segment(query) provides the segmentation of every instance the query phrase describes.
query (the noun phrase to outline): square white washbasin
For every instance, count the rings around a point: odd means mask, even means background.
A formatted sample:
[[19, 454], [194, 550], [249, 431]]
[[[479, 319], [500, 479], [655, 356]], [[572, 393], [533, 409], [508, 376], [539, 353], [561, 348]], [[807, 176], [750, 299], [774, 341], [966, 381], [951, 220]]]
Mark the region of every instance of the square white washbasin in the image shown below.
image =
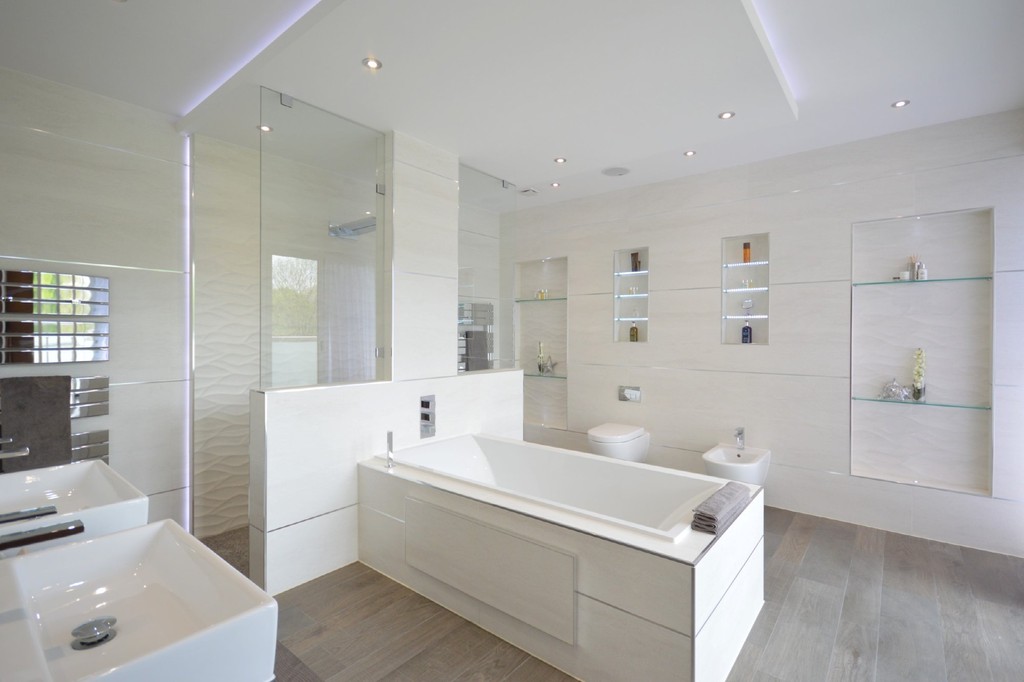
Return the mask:
[[[67, 682], [84, 679], [99, 682], [272, 681], [277, 635], [277, 602], [173, 521], [162, 521], [89, 540], [22, 555], [0, 563], [0, 654], [5, 682]], [[83, 649], [73, 648], [73, 629], [101, 617], [116, 617], [113, 636]]]
[[[148, 497], [100, 460], [88, 460], [69, 464], [0, 475], [0, 520], [10, 513], [50, 506], [55, 507], [55, 513], [0, 523], [0, 538], [30, 530], [80, 520], [84, 526], [84, 531], [78, 534], [22, 547], [28, 552], [86, 539], [146, 524], [149, 520]], [[21, 549], [0, 550], [0, 559], [20, 553]]]

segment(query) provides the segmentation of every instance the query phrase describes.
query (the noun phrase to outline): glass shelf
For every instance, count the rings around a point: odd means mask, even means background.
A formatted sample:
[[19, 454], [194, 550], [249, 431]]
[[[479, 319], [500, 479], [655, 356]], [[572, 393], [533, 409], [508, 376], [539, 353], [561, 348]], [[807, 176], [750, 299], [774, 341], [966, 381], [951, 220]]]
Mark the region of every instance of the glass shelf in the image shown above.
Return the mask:
[[617, 322], [646, 322], [650, 319], [646, 317], [617, 317], [613, 319]]
[[637, 271], [627, 271], [613, 272], [614, 276], [619, 277], [642, 276], [649, 274], [649, 270], [641, 270]]
[[515, 303], [539, 303], [559, 301], [565, 301], [568, 299], [565, 297], [549, 297], [547, 298], [535, 298], [515, 299]]
[[722, 316], [722, 319], [727, 320], [763, 320], [768, 319], [768, 314], [762, 315], [728, 315]]
[[632, 299], [647, 298], [649, 294], [645, 293], [637, 293], [635, 294], [619, 294], [615, 295], [615, 298], [622, 299]]
[[920, 285], [932, 283], [943, 282], [976, 281], [992, 281], [992, 276], [979, 276], [977, 277], [943, 278], [936, 278], [924, 280], [896, 280], [876, 281], [854, 282], [851, 285], [855, 287], [864, 286], [889, 285]]
[[723, 293], [737, 293], [760, 292], [766, 292], [770, 289], [767, 286], [763, 287], [732, 288], [723, 289]]
[[992, 409], [990, 406], [961, 404], [942, 402], [920, 401], [904, 401], [875, 398], [853, 396], [851, 400], [858, 401], [882, 403], [928, 407], [937, 407], [988, 411]]
[[524, 376], [533, 378], [556, 379], [565, 380], [568, 378], [563, 375], [547, 374], [529, 373], [524, 371]]
[[723, 263], [722, 267], [727, 269], [728, 268], [759, 266], [769, 265], [769, 261], [765, 260], [760, 261], [741, 262], [733, 263]]

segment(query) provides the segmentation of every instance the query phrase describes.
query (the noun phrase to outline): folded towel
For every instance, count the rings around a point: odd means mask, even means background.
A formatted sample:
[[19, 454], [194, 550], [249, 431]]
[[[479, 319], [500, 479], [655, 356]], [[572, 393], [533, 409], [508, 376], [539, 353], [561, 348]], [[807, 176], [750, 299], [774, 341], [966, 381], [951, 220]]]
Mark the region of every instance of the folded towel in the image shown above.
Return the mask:
[[71, 461], [70, 394], [71, 377], [67, 376], [36, 376], [32, 377], [12, 377], [0, 378], [0, 427], [4, 438], [13, 438], [15, 442], [3, 446], [3, 450], [12, 450], [27, 446], [31, 449], [28, 456], [0, 460], [0, 472], [15, 472], [67, 463]]
[[691, 527], [695, 530], [717, 534], [723, 533], [732, 523], [749, 503], [750, 497], [750, 491], [745, 485], [731, 481], [700, 503], [694, 510], [694, 515]]

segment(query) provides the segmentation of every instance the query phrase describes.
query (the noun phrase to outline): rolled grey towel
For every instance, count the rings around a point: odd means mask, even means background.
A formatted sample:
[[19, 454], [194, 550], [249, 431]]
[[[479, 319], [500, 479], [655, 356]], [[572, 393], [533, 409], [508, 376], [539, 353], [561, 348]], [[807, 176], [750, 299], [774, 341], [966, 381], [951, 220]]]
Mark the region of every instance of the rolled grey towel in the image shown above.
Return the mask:
[[738, 516], [750, 501], [750, 492], [747, 487], [739, 483], [731, 481], [698, 505], [694, 510], [694, 515], [691, 527], [695, 530], [717, 534], [724, 532]]

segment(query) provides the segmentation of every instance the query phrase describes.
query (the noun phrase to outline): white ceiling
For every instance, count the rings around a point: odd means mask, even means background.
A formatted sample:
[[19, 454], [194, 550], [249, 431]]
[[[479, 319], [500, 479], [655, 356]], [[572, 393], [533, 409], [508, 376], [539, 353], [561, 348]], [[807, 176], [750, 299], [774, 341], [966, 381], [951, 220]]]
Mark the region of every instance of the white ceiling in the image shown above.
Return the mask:
[[[1016, 0], [519, 0], [513, 3], [490, 0], [185, 0], [0, 0], [0, 66], [30, 73], [181, 117], [181, 129], [215, 133], [222, 126], [253, 128], [234, 106], [252, 101], [253, 84], [265, 85], [378, 130], [397, 130], [459, 154], [465, 164], [541, 193], [519, 204], [550, 202], [658, 181], [966, 117], [1024, 107], [1024, 2]], [[371, 53], [385, 63], [380, 73], [368, 73], [359, 62]], [[612, 178], [599, 172], [610, 165], [630, 168], [630, 175]], [[889, 103], [906, 97], [911, 106], [896, 111]], [[716, 118], [725, 109], [738, 113], [730, 122]]]

